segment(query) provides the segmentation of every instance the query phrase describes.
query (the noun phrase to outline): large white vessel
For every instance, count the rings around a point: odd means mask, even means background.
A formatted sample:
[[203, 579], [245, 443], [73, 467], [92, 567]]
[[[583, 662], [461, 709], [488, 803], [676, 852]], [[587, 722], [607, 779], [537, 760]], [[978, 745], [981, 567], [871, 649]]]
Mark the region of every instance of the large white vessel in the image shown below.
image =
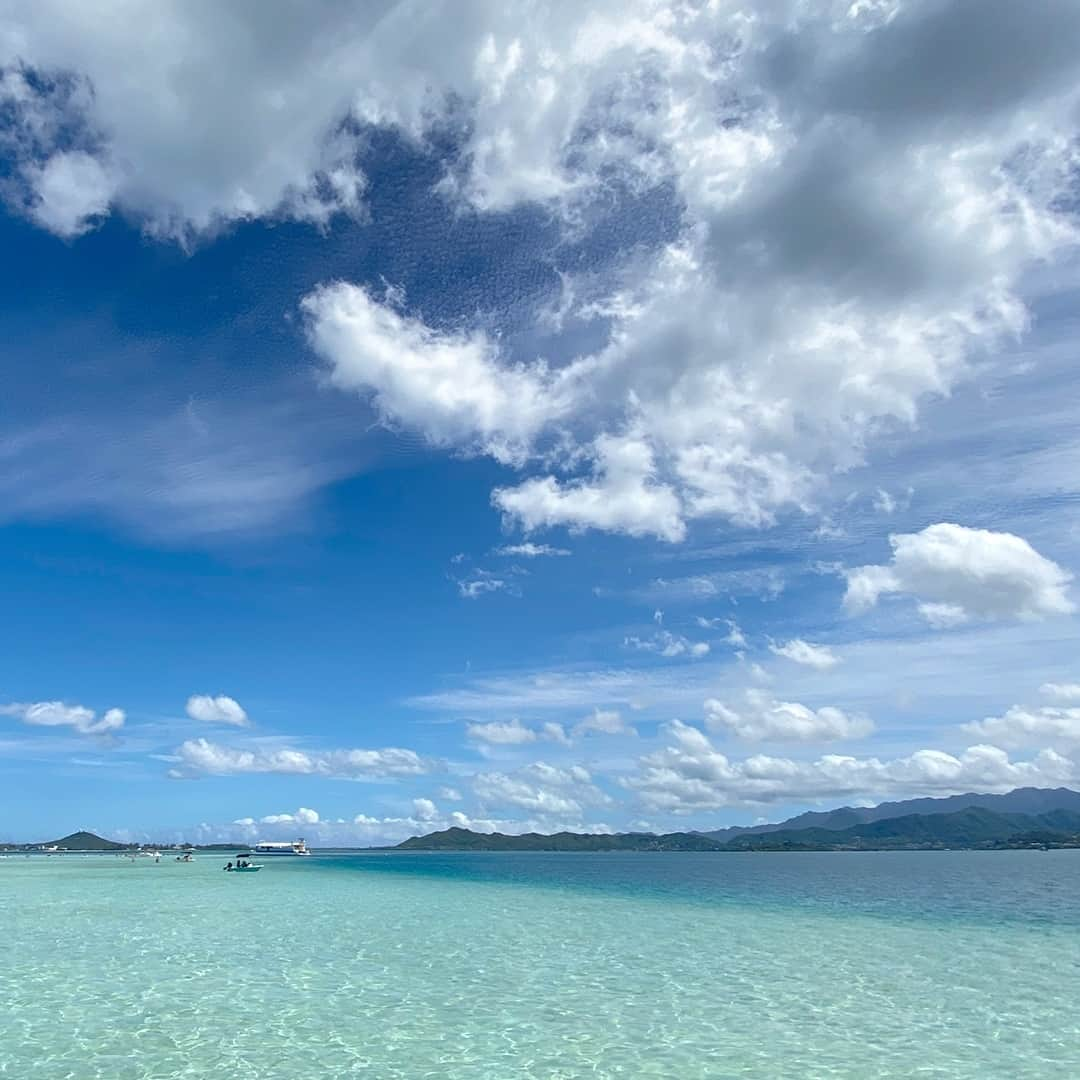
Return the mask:
[[251, 850], [259, 856], [307, 856], [312, 854], [307, 848], [303, 837], [291, 842], [264, 842], [256, 844]]

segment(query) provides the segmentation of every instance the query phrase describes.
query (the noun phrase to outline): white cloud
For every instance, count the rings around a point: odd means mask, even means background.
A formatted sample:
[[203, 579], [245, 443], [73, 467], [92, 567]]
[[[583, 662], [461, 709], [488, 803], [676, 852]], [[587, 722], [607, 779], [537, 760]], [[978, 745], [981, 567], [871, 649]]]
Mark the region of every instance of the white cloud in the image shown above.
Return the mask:
[[62, 237], [73, 238], [92, 228], [95, 220], [107, 213], [113, 190], [113, 183], [106, 170], [98, 160], [83, 151], [57, 151], [39, 168], [34, 169], [31, 174], [31, 183], [35, 193], [35, 200], [31, 210], [32, 217], [49, 230]]
[[783, 592], [786, 584], [783, 573], [774, 566], [760, 569], [720, 571], [674, 578], [657, 577], [642, 588], [633, 590], [628, 594], [641, 601], [649, 603], [661, 600], [667, 603], [698, 602], [724, 596], [734, 599], [741, 596], [751, 596], [765, 601], [777, 599]]
[[497, 345], [481, 331], [468, 333], [434, 330], [418, 319], [404, 315], [392, 304], [377, 301], [364, 288], [339, 282], [319, 288], [303, 300], [311, 344], [327, 363], [333, 385], [369, 396], [388, 425], [402, 424], [421, 431], [435, 446], [460, 446], [486, 452], [504, 463], [522, 462], [542, 427], [565, 412], [567, 373], [550, 373], [544, 364], [514, 365], [503, 362]]
[[225, 746], [199, 738], [184, 742], [176, 751], [179, 773], [183, 775], [283, 774], [310, 775], [345, 778], [372, 779], [422, 775], [433, 770], [434, 764], [408, 749], [386, 748], [377, 750], [345, 749], [320, 752], [311, 752], [290, 748], [264, 748], [246, 749]]
[[543, 740], [569, 745], [569, 740], [563, 727], [558, 722], [546, 722], [537, 729], [524, 725], [517, 717], [507, 721], [496, 721], [481, 723], [471, 722], [466, 725], [466, 733], [469, 739], [484, 744], [495, 746], [519, 746]]
[[1080, 684], [1074, 683], [1045, 683], [1040, 686], [1039, 691], [1042, 695], [1061, 702], [1080, 702]]
[[425, 798], [417, 798], [413, 800], [413, 808], [414, 816], [421, 821], [430, 821], [437, 820], [439, 816], [439, 812], [436, 805], [432, 800]]
[[962, 729], [972, 734], [990, 739], [1007, 747], [1020, 747], [1036, 745], [1067, 746], [1080, 746], [1080, 704], [1080, 684], [1046, 683], [1039, 687], [1039, 694], [1058, 704], [1037, 706], [1013, 705], [1003, 715], [965, 724]]
[[357, 472], [357, 448], [364, 438], [346, 401], [331, 409], [318, 395], [300, 394], [271, 380], [258, 393], [203, 397], [165, 406], [123, 410], [122, 423], [117, 412], [95, 410], [76, 400], [58, 403], [59, 412], [42, 420], [30, 416], [4, 428], [6, 469], [0, 471], [0, 515], [4, 519], [107, 512], [127, 527], [158, 542], [212, 544], [225, 535], [264, 535], [270, 528], [289, 531], [304, 523], [312, 497], [327, 485]]
[[494, 745], [521, 745], [538, 740], [538, 733], [515, 718], [506, 722], [497, 721], [482, 723], [468, 723], [466, 729], [467, 736], [473, 740]]
[[124, 710], [117, 708], [110, 708], [99, 718], [94, 710], [80, 705], [71, 705], [58, 701], [32, 703], [13, 703], [0, 706], [0, 715], [13, 717], [28, 725], [51, 727], [68, 727], [80, 734], [89, 735], [106, 734], [123, 728], [126, 718]]
[[[877, 433], [914, 424], [926, 399], [944, 396], [971, 373], [969, 359], [1025, 328], [1026, 314], [1017, 292], [1026, 269], [1070, 249], [1076, 237], [1071, 215], [1080, 13], [1068, 4], [774, 4], [745, 11], [727, 4], [472, 5], [336, 5], [260, 12], [161, 0], [148, 37], [142, 7], [130, 0], [83, 6], [42, 0], [13, 8], [0, 35], [4, 101], [15, 115], [4, 149], [15, 164], [19, 206], [59, 231], [74, 232], [109, 205], [158, 234], [183, 237], [233, 221], [275, 214], [325, 223], [334, 212], [359, 213], [364, 181], [355, 160], [365, 124], [389, 126], [417, 143], [455, 107], [465, 133], [439, 188], [446, 197], [483, 212], [539, 202], [576, 229], [612, 190], [669, 187], [683, 214], [677, 243], [629, 259], [618, 281], [564, 277], [558, 325], [606, 331], [605, 343], [569, 365], [512, 362], [487, 333], [428, 325], [347, 285], [332, 285], [309, 297], [314, 339], [340, 385], [370, 396], [388, 423], [413, 427], [437, 445], [482, 452], [538, 472], [493, 493], [498, 509], [528, 530], [561, 525], [680, 541], [694, 519], [717, 517], [760, 528], [787, 510], [810, 510], [830, 475], [858, 464]], [[70, 183], [80, 161], [85, 183]]]
[[512, 774], [494, 772], [477, 774], [472, 781], [473, 791], [484, 805], [503, 806], [515, 806], [546, 818], [575, 818], [581, 815], [586, 806], [607, 804], [611, 800], [594, 785], [588, 771], [577, 765], [564, 769], [538, 761]]
[[474, 577], [457, 581], [459, 595], [466, 599], [476, 599], [486, 594], [509, 590], [509, 583], [504, 579], [496, 577], [487, 572], [478, 571]]
[[681, 514], [678, 496], [670, 486], [658, 482], [653, 450], [640, 437], [602, 434], [596, 438], [592, 450], [597, 467], [590, 478], [562, 484], [553, 476], [530, 479], [513, 488], [498, 488], [492, 494], [493, 503], [510, 519], [518, 522], [526, 531], [562, 525], [574, 532], [590, 528], [625, 533], [637, 537], [650, 535], [669, 542], [677, 542], [684, 538], [686, 530]]
[[147, 33], [145, 8], [132, 0], [109, 0], [96, 12], [47, 1], [8, 15], [0, 40], [0, 69], [7, 68], [16, 108], [14, 134], [8, 134], [8, 153], [21, 168], [23, 198], [35, 219], [62, 235], [75, 235], [112, 204], [156, 234], [182, 239], [232, 221], [276, 213], [322, 224], [336, 211], [357, 213], [364, 182], [354, 163], [358, 138], [339, 125], [351, 112], [358, 48], [378, 17], [374, 9], [337, 13], [332, 22], [314, 13], [275, 12], [273, 19], [168, 0], [154, 8], [154, 33]]
[[540, 730], [540, 737], [564, 746], [571, 746], [571, 740], [568, 736], [562, 724], [553, 721], [549, 721], [542, 724]]
[[996, 743], [1006, 747], [1020, 747], [1036, 745], [1080, 745], [1080, 707], [1065, 707], [1045, 706], [1033, 707], [1014, 705], [1002, 715], [963, 725], [965, 731], [982, 738], [992, 739]]
[[738, 624], [735, 620], [722, 618], [708, 618], [699, 615], [695, 617], [696, 624], [703, 629], [717, 629], [724, 625], [729, 629], [722, 641], [737, 650], [742, 650], [748, 647], [748, 641]]
[[457, 788], [449, 787], [443, 787], [439, 789], [440, 797], [449, 801], [456, 802], [462, 801], [463, 796]]
[[1070, 613], [1076, 609], [1066, 591], [1072, 575], [1034, 550], [1026, 540], [1014, 535], [940, 522], [913, 534], [892, 534], [893, 561], [885, 566], [866, 566], [847, 571], [846, 607], [855, 614], [874, 606], [883, 593], [908, 593], [920, 598], [920, 613], [934, 626], [950, 626], [969, 619], [1035, 619]]
[[495, 554], [504, 556], [529, 558], [544, 557], [565, 557], [571, 555], [570, 549], [559, 548], [546, 544], [538, 544], [530, 542], [524, 542], [519, 544], [505, 545], [496, 549]]
[[635, 728], [624, 720], [620, 712], [612, 709], [604, 710], [596, 708], [591, 715], [587, 716], [576, 724], [573, 729], [575, 737], [585, 736], [591, 734], [616, 736], [621, 735], [637, 736], [637, 732]]
[[[258, 823], [269, 825], [317, 825], [321, 820], [318, 812], [310, 808], [300, 807], [296, 812], [291, 814], [287, 813], [267, 815], [260, 818]], [[249, 818], [240, 820], [237, 824], [254, 824], [253, 819]]]
[[1080, 771], [1073, 761], [1049, 749], [1026, 761], [1012, 761], [1004, 751], [994, 746], [975, 745], [956, 755], [924, 748], [905, 757], [883, 760], [876, 757], [860, 758], [829, 754], [809, 762], [758, 754], [742, 760], [731, 760], [715, 748], [703, 731], [675, 720], [666, 727], [670, 745], [642, 758], [639, 772], [625, 781], [626, 787], [636, 793], [644, 805], [653, 810], [682, 814], [733, 806], [828, 799], [883, 798], [958, 794], [970, 791], [1003, 792], [1019, 786], [1056, 786], [1077, 781]]
[[890, 515], [897, 509], [897, 503], [891, 494], [883, 489], [878, 489], [875, 494], [873, 502], [874, 509], [883, 514]]
[[818, 670], [828, 670], [841, 661], [827, 646], [816, 645], [797, 638], [783, 643], [770, 642], [769, 648], [775, 654], [786, 658], [801, 665], [813, 667]]
[[192, 719], [207, 723], [216, 723], [237, 726], [246, 726], [249, 722], [246, 712], [235, 699], [224, 695], [213, 696], [205, 695], [191, 695], [186, 704], [186, 713]]
[[708, 642], [694, 642], [683, 636], [665, 630], [661, 630], [647, 639], [636, 636], [627, 636], [624, 640], [624, 647], [631, 648], [641, 651], [652, 652], [668, 658], [685, 655], [695, 658], [705, 657], [711, 651]]
[[734, 710], [715, 698], [705, 701], [706, 725], [710, 731], [729, 733], [748, 741], [780, 741], [825, 742], [865, 737], [873, 731], [873, 724], [865, 717], [848, 714], [834, 707], [826, 706], [816, 710], [799, 703], [780, 701], [762, 690], [750, 689], [745, 692], [745, 706]]

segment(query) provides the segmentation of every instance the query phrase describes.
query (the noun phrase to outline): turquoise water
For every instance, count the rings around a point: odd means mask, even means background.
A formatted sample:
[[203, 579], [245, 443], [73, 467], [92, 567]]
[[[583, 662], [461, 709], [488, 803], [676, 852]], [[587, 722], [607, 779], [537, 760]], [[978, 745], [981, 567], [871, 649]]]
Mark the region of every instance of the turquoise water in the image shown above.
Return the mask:
[[1066, 1078], [1080, 1076], [1080, 852], [828, 854], [356, 855], [270, 862], [258, 875], [224, 874], [224, 858], [201, 855], [193, 865], [102, 857], [0, 858], [0, 911], [4, 933], [0, 983], [0, 1076], [31, 1080], [137, 1080], [208, 1077], [296, 1080], [312, 1078], [669, 1078]]

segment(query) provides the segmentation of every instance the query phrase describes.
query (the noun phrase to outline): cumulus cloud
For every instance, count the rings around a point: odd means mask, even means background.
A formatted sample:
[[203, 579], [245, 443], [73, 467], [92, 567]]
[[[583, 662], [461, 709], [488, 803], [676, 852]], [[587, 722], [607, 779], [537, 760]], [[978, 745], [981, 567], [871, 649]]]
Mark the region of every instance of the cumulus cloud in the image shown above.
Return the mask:
[[675, 634], [669, 631], [663, 630], [647, 638], [630, 635], [624, 639], [624, 647], [654, 653], [669, 658], [686, 655], [695, 658], [705, 657], [710, 651], [710, 645], [706, 642], [694, 642], [684, 636]]
[[95, 13], [46, 0], [39, 5], [8, 13], [0, 40], [0, 74], [5, 72], [14, 126], [8, 129], [8, 156], [16, 164], [18, 184], [9, 184], [9, 199], [26, 206], [33, 219], [63, 236], [77, 235], [113, 206], [142, 224], [149, 233], [182, 240], [230, 222], [266, 215], [284, 215], [323, 225], [334, 212], [358, 213], [365, 180], [355, 164], [358, 134], [343, 123], [352, 113], [357, 53], [380, 13], [375, 6], [326, 18], [325, 14], [276, 11], [272, 18], [167, 0], [154, 10], [155, 34], [146, 35], [145, 8], [131, 0], [110, 0]]
[[[266, 815], [258, 819], [260, 824], [271, 825], [317, 825], [321, 819], [318, 812], [309, 808], [301, 807], [292, 814], [288, 813]], [[240, 820], [237, 824], [255, 824], [252, 818]]]
[[1080, 745], [1080, 707], [1034, 706], [1013, 705], [1003, 715], [965, 724], [964, 730], [976, 736], [989, 739], [1006, 747], [1019, 747], [1035, 745], [1056, 745], [1065, 744]]
[[473, 741], [491, 746], [518, 746], [545, 740], [568, 745], [569, 740], [563, 727], [558, 722], [546, 722], [537, 728], [529, 727], [515, 717], [509, 721], [471, 722], [466, 725], [466, 736]]
[[508, 463], [521, 460], [543, 426], [558, 418], [565, 409], [567, 373], [550, 374], [544, 364], [512, 365], [503, 361], [497, 345], [482, 332], [435, 331], [420, 320], [400, 313], [393, 304], [376, 300], [364, 288], [339, 282], [318, 289], [303, 300], [312, 346], [328, 362], [331, 381], [340, 388], [367, 394], [388, 424], [402, 424], [421, 431], [434, 445], [474, 447]]
[[35, 220], [59, 236], [73, 238], [90, 229], [96, 221], [108, 211], [113, 189], [111, 178], [100, 162], [85, 152], [76, 150], [55, 152], [43, 165], [30, 171], [29, 178], [36, 195], [30, 213]]
[[677, 494], [669, 485], [658, 482], [654, 451], [641, 437], [604, 434], [596, 438], [592, 450], [596, 466], [591, 477], [565, 484], [550, 476], [528, 480], [514, 488], [498, 488], [493, 492], [492, 501], [510, 519], [517, 521], [526, 531], [562, 525], [575, 532], [590, 528], [641, 536], [652, 536], [671, 542], [683, 540], [686, 531]]
[[882, 594], [905, 593], [920, 599], [919, 611], [933, 626], [951, 626], [970, 619], [1037, 619], [1074, 612], [1075, 606], [1066, 593], [1072, 575], [1039, 553], [1025, 540], [1015, 534], [970, 528], [950, 523], [937, 523], [913, 534], [895, 534], [889, 537], [894, 552], [890, 564], [863, 566], [846, 572], [847, 586], [844, 602], [847, 609], [856, 614], [874, 606]]
[[638, 733], [635, 728], [626, 722], [618, 710], [604, 710], [597, 708], [573, 727], [574, 736], [583, 736], [592, 734], [601, 735], [627, 735], [634, 736]]
[[783, 643], [770, 642], [769, 648], [775, 654], [786, 658], [798, 664], [812, 667], [818, 670], [828, 670], [841, 661], [827, 646], [813, 644], [797, 638]]
[[745, 692], [745, 704], [740, 709], [733, 709], [716, 699], [711, 698], [705, 701], [706, 726], [710, 731], [731, 734], [748, 741], [827, 742], [864, 737], [872, 732], [873, 726], [868, 718], [849, 714], [835, 707], [826, 706], [816, 710], [799, 703], [779, 701], [763, 690], [751, 689]]
[[191, 695], [186, 704], [186, 711], [189, 718], [202, 722], [223, 724], [235, 726], [246, 726], [249, 721], [246, 712], [235, 699], [224, 695], [213, 696], [205, 695]]
[[573, 361], [513, 361], [486, 331], [443, 327], [344, 282], [323, 287], [306, 301], [312, 340], [338, 386], [371, 399], [387, 424], [411, 427], [439, 446], [489, 454], [530, 474], [493, 492], [496, 507], [522, 528], [600, 529], [678, 542], [695, 519], [718, 518], [762, 528], [786, 510], [811, 511], [828, 476], [858, 464], [876, 433], [914, 423], [926, 398], [943, 396], [970, 374], [969, 359], [1026, 327], [1019, 285], [1027, 268], [1069, 249], [1077, 237], [1071, 214], [1080, 12], [1070, 4], [778, 2], [746, 15], [732, 5], [602, 1], [578, 6], [474, 5], [331, 5], [272, 13], [166, 0], [154, 8], [157, 33], [148, 39], [140, 5], [124, 0], [88, 7], [43, 0], [13, 8], [0, 40], [16, 204], [48, 227], [70, 236], [112, 206], [159, 235], [184, 237], [234, 221], [274, 214], [325, 223], [334, 213], [360, 213], [364, 182], [355, 154], [370, 125], [392, 128], [417, 144], [452, 112], [461, 134], [438, 187], [442, 195], [480, 213], [540, 203], [575, 229], [613, 192], [668, 189], [683, 214], [677, 241], [630, 258], [616, 281], [566, 280], [558, 324], [572, 332], [586, 327], [603, 343]]
[[539, 761], [513, 773], [492, 772], [476, 774], [472, 783], [474, 793], [485, 805], [518, 807], [546, 818], [566, 819], [579, 817], [587, 806], [604, 805], [611, 799], [592, 783], [592, 777], [586, 769], [577, 765], [564, 769]]
[[1080, 745], [1080, 684], [1064, 683], [1046, 683], [1039, 687], [1039, 694], [1055, 703], [1051, 705], [1013, 705], [1002, 716], [990, 717], [963, 725], [964, 730], [972, 734], [990, 739], [1007, 747], [1019, 747], [1035, 745], [1070, 746]]
[[1056, 701], [1067, 702], [1080, 702], [1080, 684], [1074, 683], [1046, 683], [1039, 687], [1039, 693]]
[[434, 763], [407, 749], [397, 748], [369, 749], [347, 749], [313, 752], [290, 748], [239, 748], [226, 746], [199, 738], [186, 741], [176, 750], [177, 768], [173, 771], [180, 775], [291, 774], [360, 779], [379, 779], [422, 775], [435, 769]]
[[466, 729], [467, 736], [473, 740], [494, 745], [521, 745], [537, 741], [539, 737], [536, 730], [523, 724], [515, 718], [509, 721], [495, 721], [484, 723], [468, 723]]
[[734, 761], [715, 748], [702, 730], [675, 720], [665, 728], [670, 745], [641, 759], [639, 771], [623, 782], [648, 808], [682, 815], [732, 806], [826, 799], [875, 799], [958, 794], [970, 791], [1003, 792], [1019, 786], [1055, 786], [1075, 782], [1080, 773], [1075, 762], [1052, 750], [1044, 750], [1028, 761], [1012, 761], [1003, 749], [987, 745], [974, 745], [956, 755], [933, 749], [920, 749], [908, 756], [892, 759], [827, 754], [810, 762], [760, 754]]
[[[685, 207], [682, 237], [599, 297], [562, 313], [562, 322], [606, 319], [609, 339], [594, 355], [575, 360], [556, 424], [574, 434], [564, 454], [545, 452], [550, 471], [494, 492], [495, 505], [527, 531], [544, 527], [595, 528], [678, 542], [694, 518], [721, 517], [753, 528], [768, 525], [784, 509], [812, 510], [815, 493], [829, 473], [856, 465], [875, 431], [915, 422], [923, 399], [944, 394], [967, 374], [967, 356], [1023, 329], [1026, 315], [1013, 288], [1027, 266], [1066, 248], [1076, 235], [1059, 198], [1071, 182], [1070, 118], [1077, 92], [1063, 40], [1078, 43], [1080, 17], [1063, 7], [1024, 20], [1004, 1], [988, 6], [908, 4], [886, 16], [883, 5], [784, 5], [747, 23], [723, 6], [675, 11], [636, 9], [616, 23], [609, 11], [590, 11], [587, 28], [563, 27], [591, 47], [576, 54], [585, 67], [552, 86], [553, 108], [566, 109], [573, 88], [593, 79], [591, 124], [618, 122], [622, 133], [576, 148], [575, 160], [632, 174], [640, 184], [663, 176]], [[533, 70], [525, 45], [501, 51], [499, 86], [520, 88]], [[1012, 63], [1018, 38], [1048, 58], [1046, 76], [1031, 80]], [[461, 191], [489, 190], [495, 154], [485, 160], [486, 183], [467, 178]], [[939, 94], [911, 94], [913, 65]], [[615, 41], [624, 75], [618, 88], [608, 83]], [[565, 175], [548, 193], [581, 192]], [[982, 72], [1005, 73], [991, 94]], [[963, 54], [939, 46], [942, 41], [966, 42]], [[964, 20], [975, 18], [980, 34], [962, 33]], [[642, 77], [626, 76], [633, 55]], [[515, 410], [507, 409], [507, 430], [515, 430]]]
[[571, 746], [571, 740], [562, 724], [554, 721], [549, 721], [542, 724], [540, 730], [541, 737], [564, 746]]
[[94, 710], [80, 705], [71, 705], [58, 701], [33, 703], [13, 703], [0, 706], [0, 715], [12, 717], [28, 725], [50, 727], [68, 727], [82, 735], [100, 735], [119, 730], [124, 724], [127, 717], [123, 709], [110, 708], [99, 718]]

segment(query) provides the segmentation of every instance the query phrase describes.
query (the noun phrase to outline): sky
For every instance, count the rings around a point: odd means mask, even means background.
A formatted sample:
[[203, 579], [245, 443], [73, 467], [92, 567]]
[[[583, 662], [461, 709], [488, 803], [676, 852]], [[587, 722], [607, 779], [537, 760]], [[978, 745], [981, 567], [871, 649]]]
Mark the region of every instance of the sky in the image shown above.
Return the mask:
[[1080, 782], [1080, 435], [1076, 354], [1080, 168], [1080, 7], [1068, 0], [807, 0], [556, 4], [288, 2], [0, 0], [0, 841], [40, 841], [83, 827], [119, 839], [251, 842], [304, 835], [312, 845], [376, 845], [450, 826], [517, 832], [707, 829], [783, 818], [807, 808]]

